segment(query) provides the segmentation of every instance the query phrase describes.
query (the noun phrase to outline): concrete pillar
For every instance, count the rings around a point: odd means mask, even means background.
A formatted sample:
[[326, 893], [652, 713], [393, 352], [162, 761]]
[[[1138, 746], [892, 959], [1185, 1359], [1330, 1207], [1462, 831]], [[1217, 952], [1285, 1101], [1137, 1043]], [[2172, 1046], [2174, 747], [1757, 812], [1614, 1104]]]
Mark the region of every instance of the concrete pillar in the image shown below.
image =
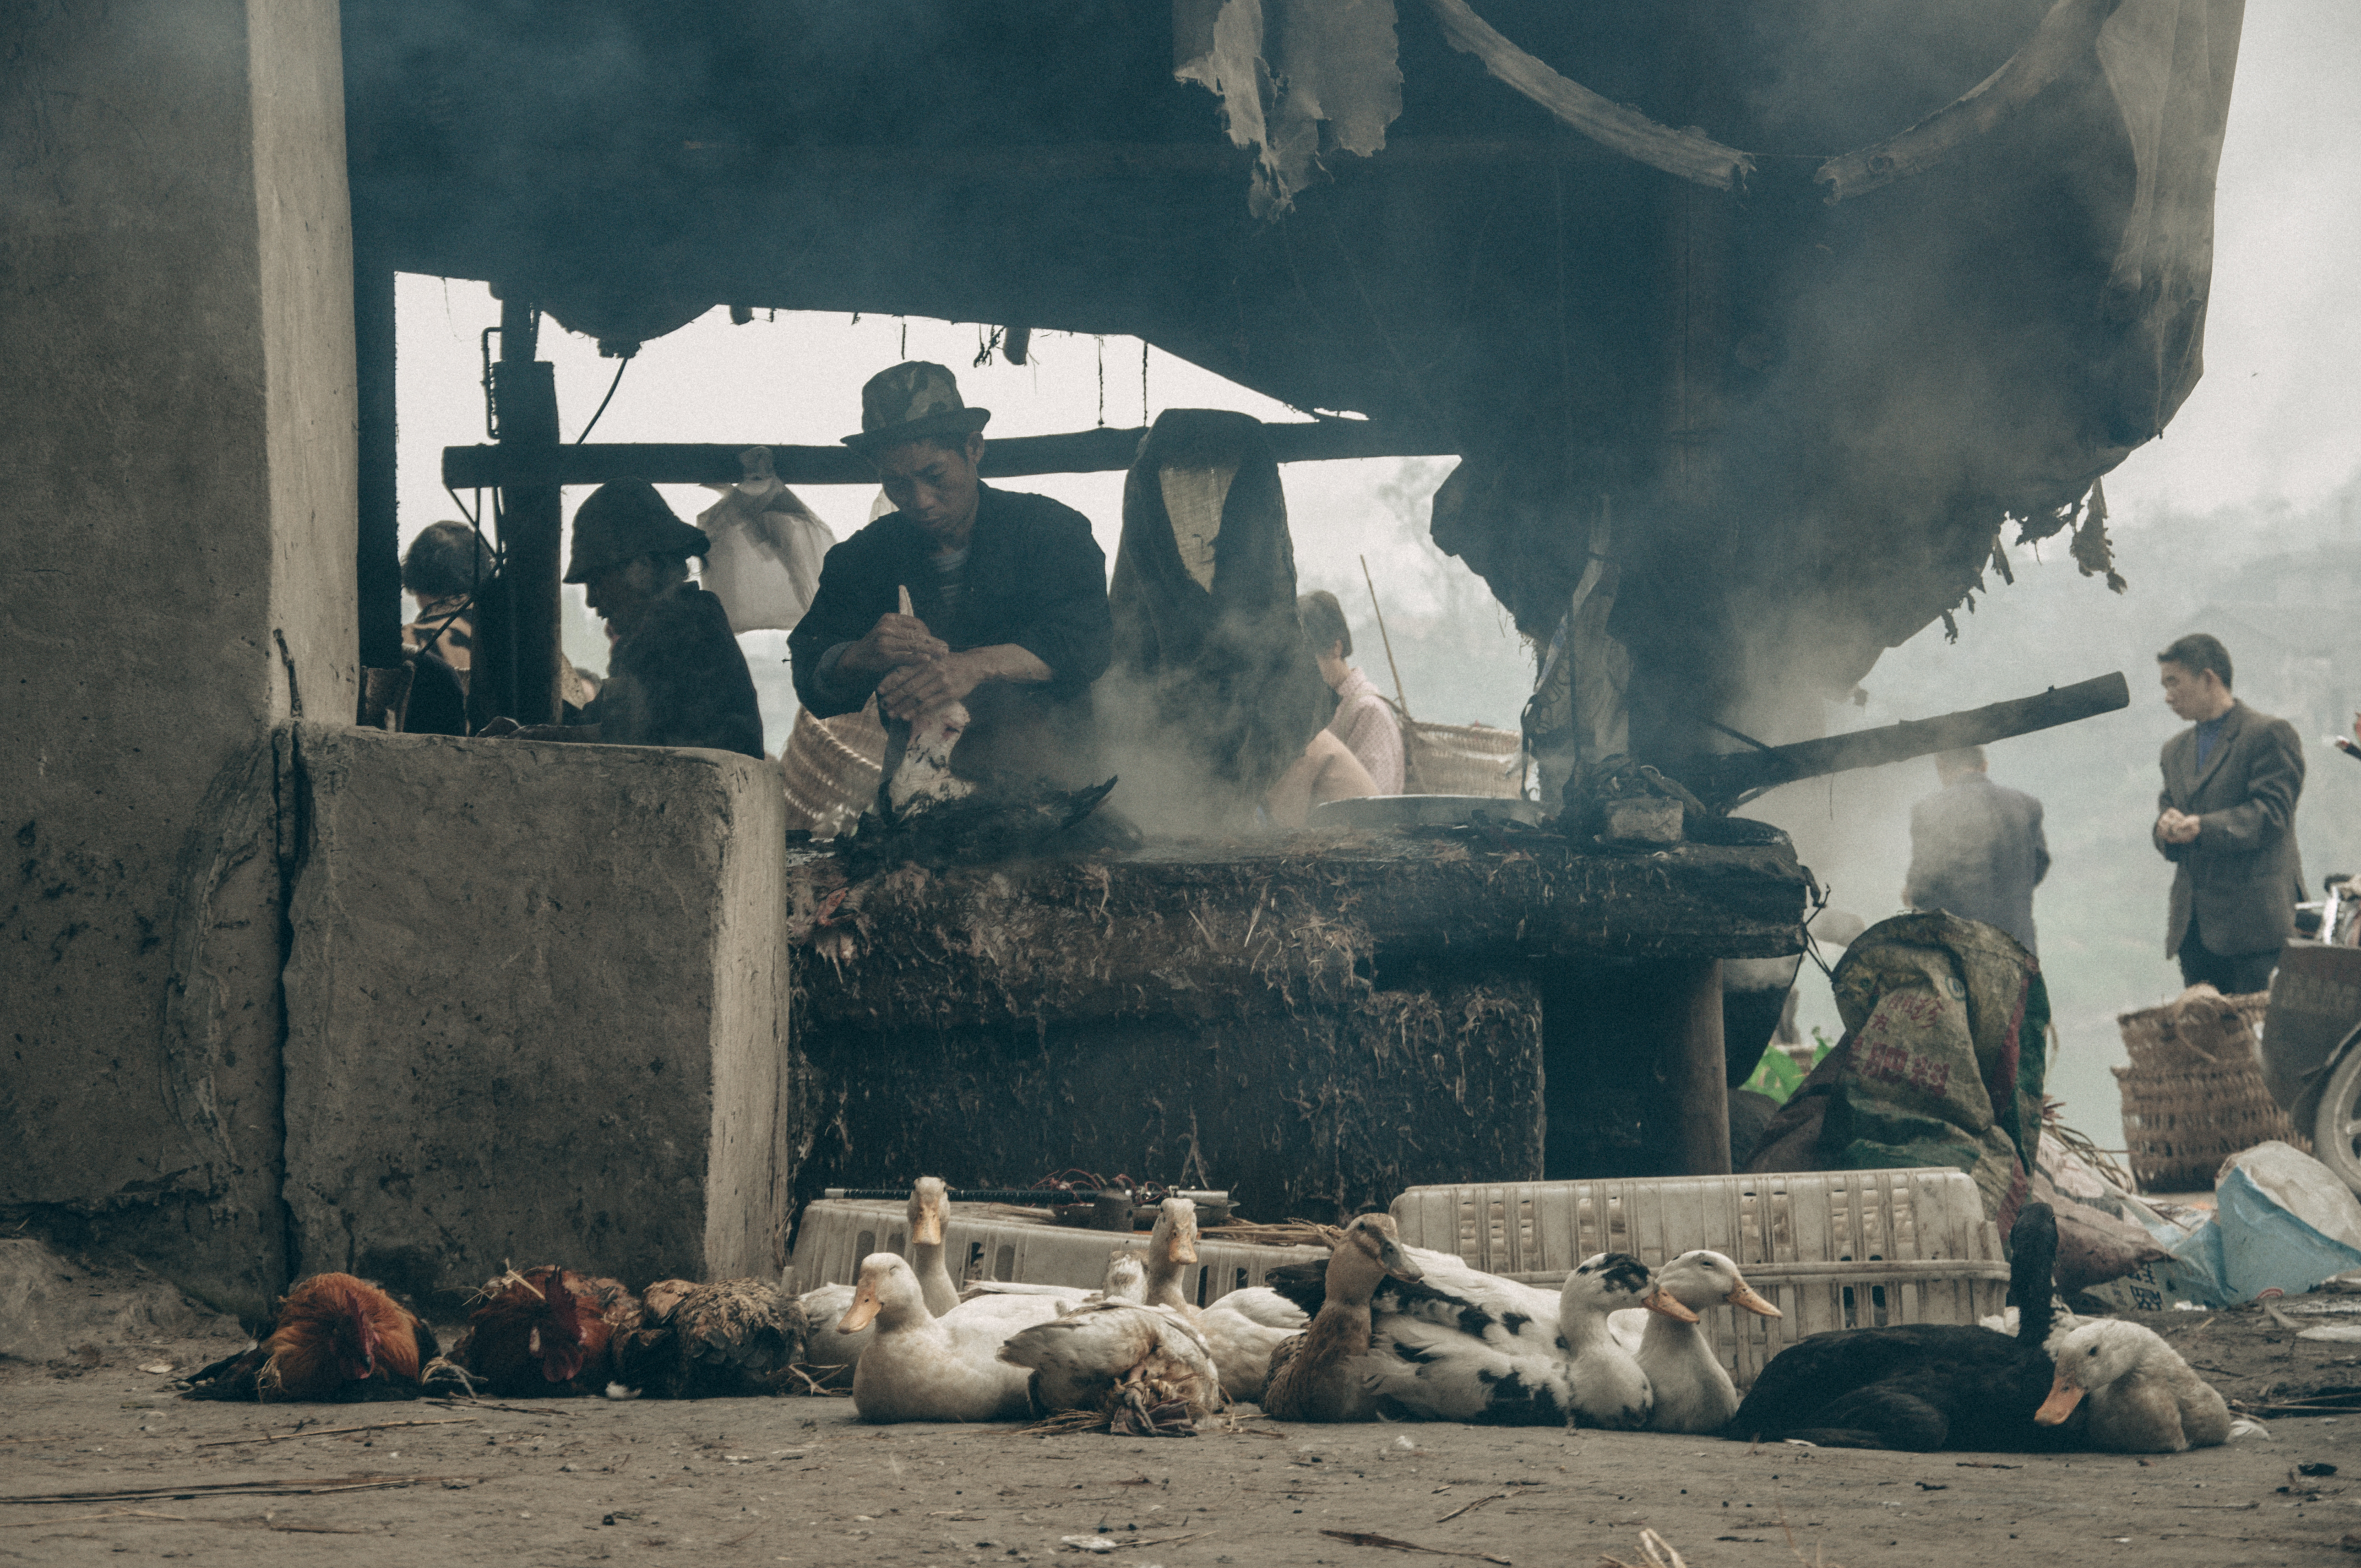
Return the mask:
[[353, 313], [338, 20], [335, 0], [129, 0], [111, 5], [17, 8], [0, 44], [0, 796], [11, 852], [0, 905], [0, 1216], [78, 1243], [122, 1241], [222, 1305], [254, 1309], [283, 1282], [285, 1222], [278, 1199], [283, 742], [273, 731], [300, 714], [346, 723], [355, 710]]
[[300, 1267], [346, 1269], [385, 1280], [448, 1310], [504, 1265], [556, 1262], [644, 1286], [658, 1277], [775, 1278], [784, 1263], [794, 1153], [786, 1023], [785, 803], [774, 765], [720, 752], [475, 740], [303, 727], [300, 749], [304, 836], [286, 981], [287, 1198]]

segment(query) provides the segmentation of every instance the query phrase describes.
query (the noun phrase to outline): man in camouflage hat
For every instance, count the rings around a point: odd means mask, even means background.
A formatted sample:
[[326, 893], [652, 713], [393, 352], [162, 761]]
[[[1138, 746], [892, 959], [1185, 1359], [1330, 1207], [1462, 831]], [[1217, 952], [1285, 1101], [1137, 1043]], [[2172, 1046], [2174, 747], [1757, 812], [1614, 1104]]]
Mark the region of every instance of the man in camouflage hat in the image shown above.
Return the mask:
[[512, 720], [495, 720], [482, 734], [610, 744], [707, 748], [763, 757], [761, 714], [749, 670], [719, 600], [686, 580], [688, 556], [704, 556], [711, 543], [702, 531], [679, 520], [650, 483], [626, 479], [601, 486], [577, 510], [566, 583], [586, 585], [588, 607], [605, 620], [613, 641], [607, 679], [577, 724], [517, 729]]
[[[966, 704], [972, 720], [953, 756], [953, 771], [968, 777], [1039, 778], [1063, 784], [1090, 783], [1095, 743], [1089, 687], [1111, 663], [1112, 635], [1104, 557], [1082, 515], [1049, 498], [984, 486], [978, 477], [988, 411], [965, 407], [949, 368], [911, 361], [883, 371], [863, 387], [862, 430], [844, 442], [870, 459], [895, 509], [829, 551], [812, 603], [789, 640], [796, 695], [819, 718], [858, 710], [874, 692], [886, 717], [907, 719], [922, 709], [954, 700]], [[899, 612], [902, 589], [908, 589], [913, 614]]]

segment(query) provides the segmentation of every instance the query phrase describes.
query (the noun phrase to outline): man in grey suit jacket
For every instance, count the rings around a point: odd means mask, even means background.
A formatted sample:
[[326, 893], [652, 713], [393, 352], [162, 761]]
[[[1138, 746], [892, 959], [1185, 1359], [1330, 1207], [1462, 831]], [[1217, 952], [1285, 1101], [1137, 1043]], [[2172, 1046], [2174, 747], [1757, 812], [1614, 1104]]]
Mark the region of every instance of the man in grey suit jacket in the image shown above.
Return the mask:
[[1935, 764], [1941, 790], [1914, 804], [1911, 821], [1913, 855], [1903, 900], [1916, 910], [1938, 910], [1998, 927], [2030, 951], [2038, 953], [2032, 908], [2034, 890], [2050, 868], [2038, 799], [1992, 782], [1982, 747], [1970, 747], [1937, 755]]
[[2293, 914], [2304, 887], [2293, 823], [2306, 769], [2298, 737], [2290, 723], [2248, 708], [2233, 696], [2231, 657], [2218, 639], [2198, 632], [2180, 638], [2158, 656], [2166, 701], [2177, 716], [2193, 724], [2164, 744], [2160, 760], [2164, 784], [2152, 837], [2160, 852], [2177, 866], [2169, 904], [2167, 953], [2179, 959], [2185, 984], [2209, 983], [2227, 995], [2265, 990], [2284, 942], [2293, 935]]

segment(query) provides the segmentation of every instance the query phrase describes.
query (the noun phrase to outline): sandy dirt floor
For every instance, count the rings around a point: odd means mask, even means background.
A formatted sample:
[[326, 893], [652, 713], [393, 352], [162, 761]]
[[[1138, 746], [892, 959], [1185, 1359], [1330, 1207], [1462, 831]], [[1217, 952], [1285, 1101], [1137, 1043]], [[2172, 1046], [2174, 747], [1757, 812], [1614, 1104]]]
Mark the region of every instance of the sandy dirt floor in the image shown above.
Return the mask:
[[[180, 1400], [148, 1365], [193, 1366], [219, 1343], [95, 1347], [50, 1366], [0, 1363], [0, 1562], [64, 1564], [132, 1557], [236, 1564], [370, 1562], [440, 1568], [608, 1562], [1032, 1563], [1105, 1555], [1125, 1568], [1205, 1568], [1216, 1564], [1598, 1563], [1603, 1555], [1641, 1565], [1640, 1530], [1653, 1527], [1692, 1564], [1835, 1563], [2312, 1563], [2348, 1560], [2339, 1542], [2361, 1529], [2361, 1415], [2272, 1419], [2270, 1438], [2180, 1455], [1914, 1455], [1750, 1446], [1692, 1437], [1413, 1425], [1287, 1427], [1245, 1412], [1230, 1431], [1178, 1440], [1020, 1436], [1007, 1428], [866, 1427], [844, 1399], [256, 1407]], [[2281, 1400], [2361, 1379], [2351, 1346], [2301, 1343], [2253, 1311], [2156, 1318], [2235, 1400]], [[1432, 1551], [1412, 1554], [1322, 1533], [1374, 1533]], [[57, 1492], [113, 1495], [37, 1505], [16, 1499]], [[360, 1432], [312, 1430], [393, 1422]]]

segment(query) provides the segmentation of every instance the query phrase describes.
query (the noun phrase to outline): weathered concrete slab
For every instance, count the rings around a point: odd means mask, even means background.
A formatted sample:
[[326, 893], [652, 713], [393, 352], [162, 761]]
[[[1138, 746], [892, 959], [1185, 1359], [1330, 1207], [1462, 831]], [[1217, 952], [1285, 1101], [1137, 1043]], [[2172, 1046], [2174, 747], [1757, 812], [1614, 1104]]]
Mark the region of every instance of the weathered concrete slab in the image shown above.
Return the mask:
[[766, 1274], [783, 1266], [789, 1173], [782, 795], [772, 767], [727, 753], [486, 741], [305, 728], [299, 751], [308, 831], [291, 910], [294, 939], [287, 973], [287, 1195], [301, 1269], [347, 1268], [449, 1304], [502, 1266], [557, 1261], [643, 1284], [656, 1277]]
[[272, 728], [306, 710], [337, 718], [353, 712], [356, 445], [351, 285], [338, 11], [332, 0], [132, 0], [104, 6], [12, 7], [0, 30], [0, 792], [11, 849], [0, 924], [0, 1220], [77, 1245], [123, 1244], [215, 1302], [256, 1312], [284, 1282], [279, 1159], [280, 765]]

